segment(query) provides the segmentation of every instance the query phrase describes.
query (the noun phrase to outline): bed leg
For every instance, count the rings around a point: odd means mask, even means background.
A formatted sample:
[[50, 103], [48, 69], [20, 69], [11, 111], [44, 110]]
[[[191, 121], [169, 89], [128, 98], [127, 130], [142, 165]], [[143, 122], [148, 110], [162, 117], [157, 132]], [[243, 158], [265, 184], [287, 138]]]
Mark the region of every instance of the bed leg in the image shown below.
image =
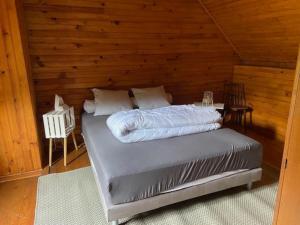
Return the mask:
[[118, 220], [114, 220], [116, 221], [112, 221], [112, 225], [119, 225], [119, 224]]
[[247, 185], [247, 189], [250, 190], [252, 189], [252, 182], [249, 182]]

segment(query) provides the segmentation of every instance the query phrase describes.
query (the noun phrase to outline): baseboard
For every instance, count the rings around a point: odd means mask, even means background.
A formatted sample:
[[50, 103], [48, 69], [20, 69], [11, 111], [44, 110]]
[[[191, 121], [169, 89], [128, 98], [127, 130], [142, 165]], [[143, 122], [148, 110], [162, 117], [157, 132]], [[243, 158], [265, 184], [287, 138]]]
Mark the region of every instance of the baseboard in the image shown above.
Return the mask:
[[42, 175], [42, 169], [38, 169], [40, 170], [36, 170], [22, 173], [9, 175], [5, 176], [0, 176], [0, 183], [11, 181], [18, 180], [26, 178], [34, 177]]

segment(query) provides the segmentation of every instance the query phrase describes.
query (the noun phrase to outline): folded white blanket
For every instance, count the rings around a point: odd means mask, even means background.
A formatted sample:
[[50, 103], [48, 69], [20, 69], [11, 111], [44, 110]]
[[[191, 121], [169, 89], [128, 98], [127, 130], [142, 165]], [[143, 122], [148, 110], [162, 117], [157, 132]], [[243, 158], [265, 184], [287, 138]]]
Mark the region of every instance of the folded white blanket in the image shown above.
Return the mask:
[[208, 131], [220, 128], [219, 120], [221, 119], [221, 115], [212, 107], [200, 107], [192, 105], [180, 105], [176, 106], [170, 106], [156, 109], [146, 110], [141, 110], [137, 109], [135, 110], [118, 112], [110, 116], [107, 120], [107, 125], [114, 136], [122, 142], [126, 143], [150, 140], [166, 138]]

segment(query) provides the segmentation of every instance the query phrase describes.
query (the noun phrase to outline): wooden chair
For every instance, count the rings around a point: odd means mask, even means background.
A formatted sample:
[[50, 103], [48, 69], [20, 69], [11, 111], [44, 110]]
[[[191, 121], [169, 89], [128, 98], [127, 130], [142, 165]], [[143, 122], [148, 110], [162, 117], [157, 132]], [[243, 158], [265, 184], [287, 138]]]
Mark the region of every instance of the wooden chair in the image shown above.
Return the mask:
[[225, 118], [227, 114], [231, 114], [231, 120], [237, 125], [243, 125], [246, 132], [247, 126], [247, 113], [251, 114], [250, 115], [250, 126], [252, 126], [252, 113], [253, 109], [249, 106], [246, 103], [245, 88], [243, 83], [225, 83], [224, 88], [224, 101], [225, 107], [224, 105], [223, 125], [225, 122]]

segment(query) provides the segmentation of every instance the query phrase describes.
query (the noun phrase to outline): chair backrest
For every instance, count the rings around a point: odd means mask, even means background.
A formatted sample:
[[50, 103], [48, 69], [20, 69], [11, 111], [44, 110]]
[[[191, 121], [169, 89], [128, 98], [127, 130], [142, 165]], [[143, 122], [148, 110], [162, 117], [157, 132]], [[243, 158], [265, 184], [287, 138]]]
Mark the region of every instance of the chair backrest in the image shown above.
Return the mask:
[[245, 87], [243, 83], [225, 83], [224, 86], [224, 101], [225, 107], [238, 106], [246, 106], [246, 105]]

